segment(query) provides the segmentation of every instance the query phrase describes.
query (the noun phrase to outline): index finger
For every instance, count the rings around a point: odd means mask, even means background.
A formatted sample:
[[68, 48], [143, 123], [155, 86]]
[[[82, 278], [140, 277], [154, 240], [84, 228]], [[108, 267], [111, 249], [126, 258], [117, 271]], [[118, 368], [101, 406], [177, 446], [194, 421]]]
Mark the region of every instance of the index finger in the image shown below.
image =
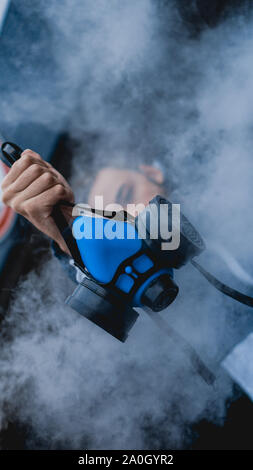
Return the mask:
[[3, 189], [7, 187], [11, 184], [31, 165], [35, 163], [40, 165], [44, 167], [49, 167], [50, 165], [42, 159], [40, 155], [33, 151], [29, 149], [26, 149], [21, 155], [20, 159], [15, 162], [12, 166], [10, 170], [4, 179], [2, 183], [2, 187]]

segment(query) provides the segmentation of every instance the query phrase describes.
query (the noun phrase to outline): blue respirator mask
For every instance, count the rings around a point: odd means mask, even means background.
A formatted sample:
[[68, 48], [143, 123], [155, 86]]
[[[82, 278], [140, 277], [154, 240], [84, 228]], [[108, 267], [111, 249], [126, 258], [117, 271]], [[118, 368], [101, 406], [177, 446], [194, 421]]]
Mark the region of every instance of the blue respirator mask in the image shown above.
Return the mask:
[[[67, 244], [73, 253], [73, 243], [75, 243], [80, 257], [76, 260], [76, 265], [83, 270], [85, 276], [73, 293], [66, 301], [68, 305], [121, 341], [125, 341], [138, 316], [136, 307], [148, 309], [154, 312], [160, 312], [169, 306], [175, 299], [178, 293], [178, 287], [173, 279], [173, 268], [179, 268], [192, 258], [200, 253], [204, 248], [203, 240], [186, 218], [182, 214], [180, 222], [181, 229], [179, 247], [175, 250], [162, 250], [162, 244], [169, 241], [160, 236], [164, 232], [162, 225], [162, 208], [166, 208], [167, 214], [166, 221], [172, 221], [172, 204], [160, 196], [156, 196], [145, 209], [135, 218], [123, 211], [117, 213], [93, 210], [94, 214], [89, 213], [89, 209], [74, 220], [72, 227], [72, 247], [69, 243], [70, 234], [66, 238], [66, 230], [61, 230]], [[157, 227], [157, 238], [151, 239], [152, 227]]]

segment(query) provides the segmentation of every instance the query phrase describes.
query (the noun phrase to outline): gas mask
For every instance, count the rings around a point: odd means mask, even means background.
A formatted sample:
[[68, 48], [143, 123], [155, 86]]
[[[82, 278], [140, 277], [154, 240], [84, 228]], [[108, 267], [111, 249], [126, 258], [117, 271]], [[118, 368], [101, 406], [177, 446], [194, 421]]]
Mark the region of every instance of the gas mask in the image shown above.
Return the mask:
[[[135, 218], [123, 211], [115, 213], [110, 213], [103, 211], [94, 211], [92, 215], [90, 209], [80, 209], [81, 215], [74, 220], [72, 227], [72, 235], [81, 258], [76, 263], [78, 267], [84, 270], [85, 276], [73, 293], [66, 301], [68, 305], [121, 341], [125, 341], [138, 316], [135, 308], [137, 307], [154, 312], [160, 312], [169, 306], [175, 299], [178, 293], [178, 287], [173, 279], [173, 269], [181, 267], [204, 249], [204, 243], [199, 234], [183, 215], [177, 220], [180, 233], [180, 243], [177, 249], [163, 251], [163, 244], [168, 242], [161, 234], [166, 232], [162, 222], [172, 220], [173, 205], [168, 201], [160, 196], [156, 196], [142, 212]], [[75, 209], [78, 214], [78, 204]], [[167, 213], [165, 218], [164, 209]], [[69, 243], [66, 236], [65, 241]]]

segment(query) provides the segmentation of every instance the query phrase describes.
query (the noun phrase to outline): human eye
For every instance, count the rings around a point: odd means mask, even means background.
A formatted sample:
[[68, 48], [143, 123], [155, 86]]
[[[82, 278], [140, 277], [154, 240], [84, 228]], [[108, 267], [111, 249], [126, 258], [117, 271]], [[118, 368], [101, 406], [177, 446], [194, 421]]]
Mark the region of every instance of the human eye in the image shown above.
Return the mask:
[[128, 203], [132, 202], [133, 196], [133, 186], [128, 184], [122, 184], [119, 189], [116, 196], [116, 202], [122, 205], [123, 206], [127, 204]]

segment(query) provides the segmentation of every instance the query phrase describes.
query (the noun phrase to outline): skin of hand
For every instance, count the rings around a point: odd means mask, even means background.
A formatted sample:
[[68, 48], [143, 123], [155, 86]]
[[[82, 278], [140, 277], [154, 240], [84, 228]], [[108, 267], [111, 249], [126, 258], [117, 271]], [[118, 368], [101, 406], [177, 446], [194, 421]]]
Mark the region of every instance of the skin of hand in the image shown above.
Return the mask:
[[[54, 205], [61, 200], [66, 200], [70, 202], [74, 202], [74, 196], [70, 187], [64, 178], [53, 166], [42, 159], [40, 155], [27, 148], [22, 154], [20, 159], [15, 162], [2, 182], [2, 199], [5, 204], [29, 220], [36, 227], [57, 242], [61, 249], [65, 252], [69, 254], [68, 249], [51, 215], [52, 211]], [[71, 209], [64, 207], [61, 209], [68, 221], [71, 216]]]

